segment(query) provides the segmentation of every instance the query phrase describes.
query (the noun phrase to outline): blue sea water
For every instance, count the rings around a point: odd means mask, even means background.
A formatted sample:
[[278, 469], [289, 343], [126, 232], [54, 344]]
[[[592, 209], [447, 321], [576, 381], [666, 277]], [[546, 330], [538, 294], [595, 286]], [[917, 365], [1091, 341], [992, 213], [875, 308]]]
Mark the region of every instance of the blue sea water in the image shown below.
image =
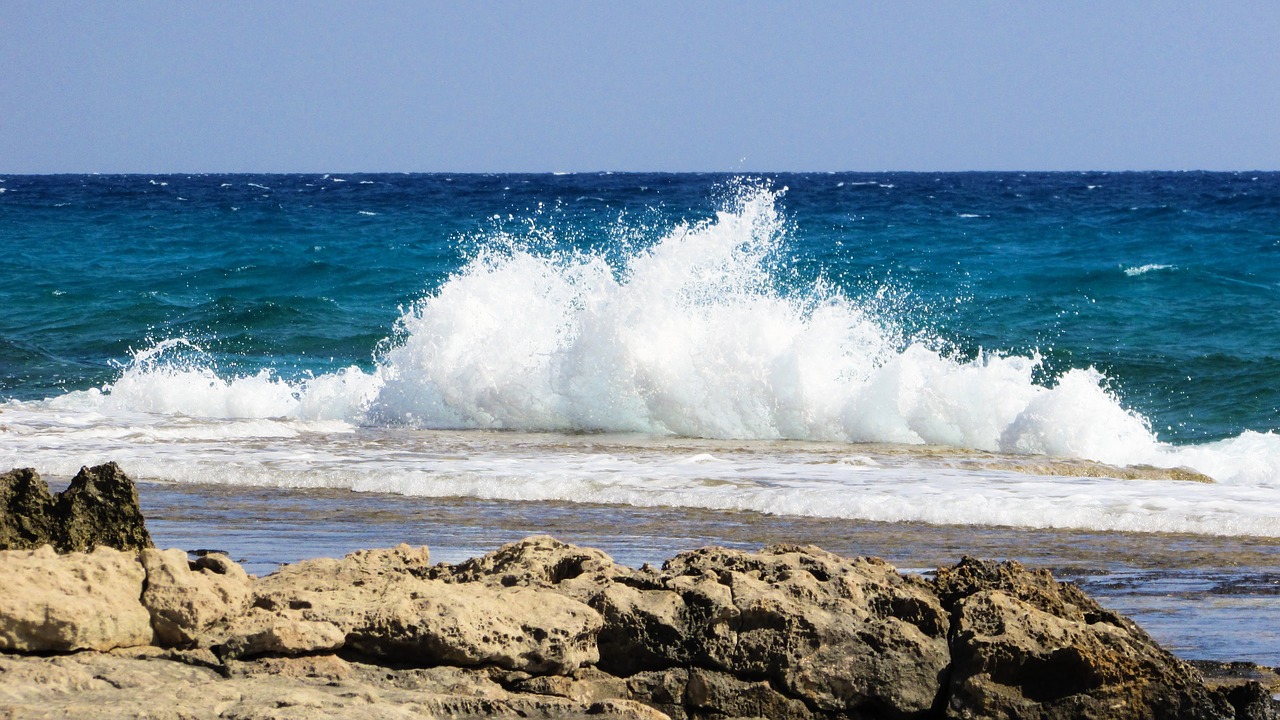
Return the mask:
[[[100, 459], [120, 459], [146, 478], [253, 485], [348, 487], [406, 493], [751, 509], [788, 514], [899, 520], [1280, 536], [1280, 173], [925, 173], [733, 175], [606, 173], [559, 175], [327, 175], [3, 176], [0, 188], [0, 461], [61, 473]], [[1193, 468], [1218, 482], [1130, 481], [1085, 463]]]

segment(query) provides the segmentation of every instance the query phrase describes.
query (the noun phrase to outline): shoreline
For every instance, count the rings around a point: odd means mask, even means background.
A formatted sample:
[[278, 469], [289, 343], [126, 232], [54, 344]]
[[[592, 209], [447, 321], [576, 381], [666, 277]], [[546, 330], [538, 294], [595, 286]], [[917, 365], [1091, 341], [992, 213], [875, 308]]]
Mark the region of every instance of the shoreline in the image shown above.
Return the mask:
[[841, 555], [882, 557], [905, 571], [927, 574], [966, 555], [1019, 561], [1076, 583], [1109, 606], [1134, 618], [1164, 645], [1186, 659], [1225, 662], [1244, 660], [1280, 667], [1280, 643], [1267, 641], [1269, 629], [1280, 625], [1280, 603], [1273, 602], [1280, 559], [1280, 539], [892, 523], [775, 516], [752, 512], [462, 498], [427, 498], [349, 490], [269, 488], [142, 482], [140, 496], [150, 529], [162, 546], [225, 550], [251, 572], [264, 575], [282, 564], [319, 556], [337, 557], [362, 548], [392, 546], [401, 542], [430, 546], [436, 559], [456, 563], [533, 534], [548, 533], [568, 542], [602, 549], [621, 564], [633, 567], [660, 561], [686, 549], [714, 544], [750, 552], [772, 543], [814, 544]]
[[[588, 716], [634, 720], [717, 720], [728, 717], [766, 717], [772, 720], [833, 720], [837, 718], [1162, 718], [1194, 720], [1280, 719], [1280, 672], [1246, 662], [1188, 663], [1160, 645], [1141, 626], [1068, 582], [1013, 560], [960, 559], [929, 574], [906, 571], [872, 555], [845, 556], [810, 545], [777, 543], [752, 551], [713, 545], [679, 552], [655, 566], [628, 567], [601, 550], [537, 534], [459, 562], [439, 561], [426, 546], [397, 545], [293, 562], [257, 578], [227, 555], [213, 550], [157, 549], [147, 529], [136, 484], [114, 463], [83, 470], [56, 495], [31, 469], [0, 475], [4, 549], [0, 555], [0, 708], [9, 718], [84, 715], [135, 717], [163, 710], [184, 717], [293, 717], [514, 716], [574, 720]], [[352, 498], [328, 493], [303, 497], [312, 517], [342, 503], [364, 525], [374, 514], [352, 511]]]
[[964, 559], [927, 579], [904, 574], [878, 558], [845, 558], [811, 546], [775, 545], [754, 553], [710, 546], [680, 553], [657, 567], [622, 567], [600, 551], [537, 535], [459, 563], [431, 562], [428, 548], [403, 545], [293, 563], [256, 579], [224, 555], [155, 550], [120, 551], [105, 547], [59, 555], [50, 547], [0, 551], [0, 712], [11, 718], [82, 716], [109, 718], [172, 715], [186, 718], [425, 717], [518, 717], [548, 720], [715, 720], [728, 717], [810, 720], [898, 718], [1167, 718], [1171, 720], [1280, 719], [1280, 671], [1248, 663], [1186, 663], [1159, 646], [1135, 623], [1100, 606], [1074, 586], [1017, 563]]

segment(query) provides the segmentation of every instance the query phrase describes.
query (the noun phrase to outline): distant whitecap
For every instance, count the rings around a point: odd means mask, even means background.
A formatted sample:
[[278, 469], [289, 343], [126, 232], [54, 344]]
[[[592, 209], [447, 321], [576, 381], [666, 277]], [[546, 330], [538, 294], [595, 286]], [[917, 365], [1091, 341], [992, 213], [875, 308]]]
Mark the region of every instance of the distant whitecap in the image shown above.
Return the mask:
[[1124, 268], [1125, 275], [1131, 277], [1137, 276], [1156, 271], [1176, 269], [1174, 266], [1165, 264], [1146, 264], [1144, 265]]

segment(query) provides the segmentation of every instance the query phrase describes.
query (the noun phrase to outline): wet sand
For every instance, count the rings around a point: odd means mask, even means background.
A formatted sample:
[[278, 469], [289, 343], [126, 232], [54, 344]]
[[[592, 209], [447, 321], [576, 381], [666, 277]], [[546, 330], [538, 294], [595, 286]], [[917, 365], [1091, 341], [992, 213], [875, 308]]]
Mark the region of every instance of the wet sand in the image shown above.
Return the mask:
[[430, 546], [434, 561], [456, 562], [532, 534], [550, 534], [568, 542], [601, 548], [625, 565], [657, 564], [678, 552], [710, 544], [749, 548], [779, 542], [817, 545], [840, 554], [881, 556], [904, 570], [923, 572], [956, 562], [963, 555], [1016, 560], [1052, 571], [1057, 578], [1075, 581], [1109, 607], [1131, 616], [1168, 649], [1187, 659], [1248, 662], [1280, 667], [1280, 539], [937, 525], [775, 516], [755, 513], [550, 502], [521, 502], [460, 498], [422, 498], [338, 490], [306, 490], [140, 482], [141, 503], [157, 546], [225, 550], [256, 574], [268, 574], [280, 564], [310, 557], [338, 556], [357, 549], [405, 543]]

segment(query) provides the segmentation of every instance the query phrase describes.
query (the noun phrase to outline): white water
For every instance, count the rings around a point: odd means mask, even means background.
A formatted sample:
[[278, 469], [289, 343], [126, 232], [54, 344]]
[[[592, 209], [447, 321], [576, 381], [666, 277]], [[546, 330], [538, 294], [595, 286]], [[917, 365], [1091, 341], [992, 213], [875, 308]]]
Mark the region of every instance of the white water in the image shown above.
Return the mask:
[[1164, 264], [1144, 264], [1146, 265], [1123, 268], [1125, 275], [1130, 277], [1139, 276], [1153, 271], [1170, 270], [1175, 268], [1173, 266]]
[[[746, 189], [712, 222], [682, 226], [616, 268], [597, 255], [553, 254], [511, 238], [496, 238], [466, 268], [403, 315], [394, 341], [371, 373], [354, 368], [290, 384], [271, 373], [226, 377], [186, 340], [169, 340], [137, 355], [117, 381], [101, 389], [3, 407], [0, 466], [32, 465], [45, 472], [70, 474], [80, 463], [114, 459], [142, 477], [266, 485], [322, 485], [403, 493], [681, 505], [868, 519], [1280, 535], [1280, 436], [1254, 433], [1203, 446], [1175, 447], [1157, 442], [1144, 419], [1120, 405], [1094, 369], [1069, 370], [1048, 388], [1032, 381], [1038, 358], [990, 355], [962, 362], [901, 334], [891, 321], [820, 284], [797, 294], [777, 289], [786, 232], [771, 191]], [[939, 445], [979, 451], [1089, 459], [1117, 465], [1188, 466], [1214, 477], [1219, 483], [1050, 478], [984, 469], [919, 453], [848, 463], [848, 443]], [[627, 442], [602, 455], [570, 441], [523, 444], [487, 432], [475, 451], [441, 452], [439, 428], [555, 433], [634, 433], [647, 438], [642, 453]], [[727, 454], [712, 444], [690, 456], [678, 438], [834, 442], [820, 450], [771, 445], [768, 453]]]

